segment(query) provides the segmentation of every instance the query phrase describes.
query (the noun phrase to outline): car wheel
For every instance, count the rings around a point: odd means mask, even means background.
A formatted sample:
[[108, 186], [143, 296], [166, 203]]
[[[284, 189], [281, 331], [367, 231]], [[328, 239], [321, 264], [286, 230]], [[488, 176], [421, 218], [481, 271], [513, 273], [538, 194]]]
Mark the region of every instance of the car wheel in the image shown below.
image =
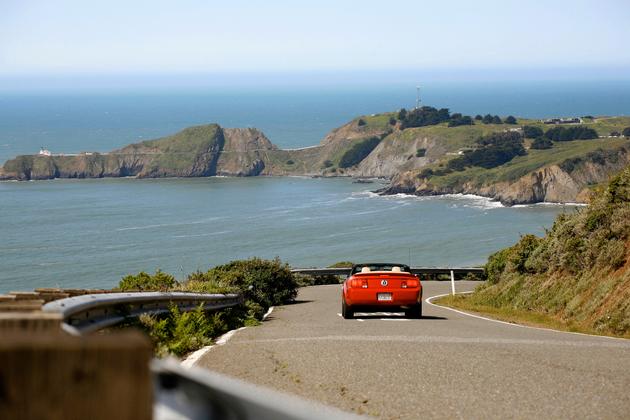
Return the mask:
[[352, 319], [354, 316], [354, 311], [348, 307], [348, 306], [345, 301], [345, 299], [342, 299], [342, 315], [344, 319]]
[[409, 308], [405, 311], [405, 315], [407, 318], [418, 319], [422, 318], [422, 305], [423, 304], [419, 303], [418, 304], [413, 306]]

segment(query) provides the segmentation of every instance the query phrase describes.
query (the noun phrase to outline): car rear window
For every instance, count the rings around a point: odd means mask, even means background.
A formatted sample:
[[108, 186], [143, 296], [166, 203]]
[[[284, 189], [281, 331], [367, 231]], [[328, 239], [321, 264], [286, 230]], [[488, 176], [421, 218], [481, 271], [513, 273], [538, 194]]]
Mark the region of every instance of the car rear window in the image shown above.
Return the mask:
[[362, 264], [360, 265], [356, 265], [353, 267], [352, 274], [360, 273], [364, 267], [368, 267], [372, 271], [392, 271], [392, 267], [399, 267], [402, 272], [410, 272], [409, 266], [400, 264]]

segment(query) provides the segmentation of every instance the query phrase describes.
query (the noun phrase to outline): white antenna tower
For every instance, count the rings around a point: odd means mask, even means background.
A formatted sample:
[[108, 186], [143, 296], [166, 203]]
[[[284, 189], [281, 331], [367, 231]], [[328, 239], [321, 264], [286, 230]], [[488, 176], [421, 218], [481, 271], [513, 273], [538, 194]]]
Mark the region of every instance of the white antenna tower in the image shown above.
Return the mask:
[[415, 108], [418, 109], [420, 106], [420, 86], [416, 86], [417, 92], [416, 100], [416, 104]]

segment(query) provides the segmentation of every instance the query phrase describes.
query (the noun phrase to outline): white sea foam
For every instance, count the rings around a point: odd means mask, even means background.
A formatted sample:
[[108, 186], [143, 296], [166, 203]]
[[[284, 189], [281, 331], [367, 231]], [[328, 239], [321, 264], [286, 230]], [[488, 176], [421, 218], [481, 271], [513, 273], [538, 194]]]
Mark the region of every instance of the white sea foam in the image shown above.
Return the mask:
[[540, 203], [514, 205], [513, 207], [516, 208], [542, 207], [559, 207], [559, 206], [563, 207], [567, 206], [568, 207], [585, 207], [589, 205], [585, 203], [580, 203], [568, 202], [564, 203], [544, 202], [538, 202]]
[[424, 201], [441, 200], [454, 201], [455, 208], [461, 206], [466, 207], [484, 209], [492, 209], [506, 207], [498, 201], [497, 201], [490, 198], [471, 194], [448, 194], [438, 195], [420, 196], [411, 194], [401, 193], [386, 195], [381, 195], [371, 191], [354, 192], [349, 199], [356, 199], [375, 198], [387, 200], [404, 200], [404, 202], [415, 201]]
[[436, 198], [441, 199], [447, 199], [461, 201], [463, 206], [468, 207], [484, 209], [490, 209], [501, 208], [505, 207], [502, 203], [487, 197], [477, 195], [469, 194], [444, 194], [446, 195], [436, 196]]

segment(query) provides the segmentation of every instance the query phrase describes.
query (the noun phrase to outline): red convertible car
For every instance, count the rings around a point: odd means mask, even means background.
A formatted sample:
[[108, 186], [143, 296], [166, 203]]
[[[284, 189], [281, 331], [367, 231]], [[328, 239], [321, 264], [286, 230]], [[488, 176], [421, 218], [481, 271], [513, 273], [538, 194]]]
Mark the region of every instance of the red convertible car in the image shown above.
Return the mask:
[[356, 312], [379, 312], [384, 311], [391, 312], [404, 311], [406, 316], [410, 318], [422, 318], [422, 287], [419, 277], [412, 274], [409, 266], [402, 264], [372, 263], [354, 265], [350, 274], [343, 284], [342, 301], [342, 316], [347, 319], [353, 318]]

